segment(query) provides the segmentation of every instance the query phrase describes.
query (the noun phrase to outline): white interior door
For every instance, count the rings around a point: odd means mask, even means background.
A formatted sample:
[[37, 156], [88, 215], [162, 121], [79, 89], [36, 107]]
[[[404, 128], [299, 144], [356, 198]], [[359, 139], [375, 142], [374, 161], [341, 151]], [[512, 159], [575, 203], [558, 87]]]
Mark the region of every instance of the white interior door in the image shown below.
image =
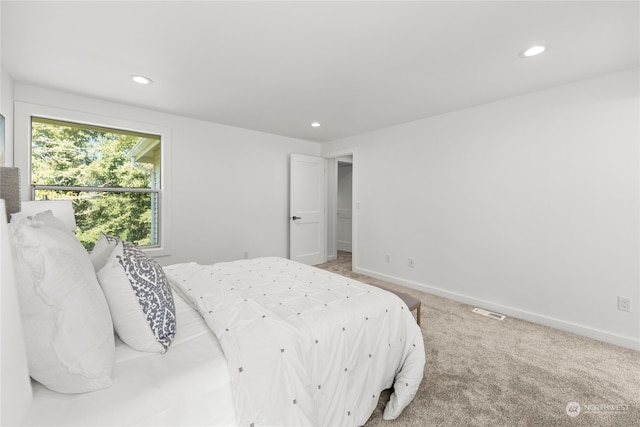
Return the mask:
[[290, 214], [289, 218], [290, 228], [290, 259], [296, 261], [310, 265], [314, 265], [326, 262], [325, 202], [325, 159], [320, 157], [292, 154], [290, 160]]

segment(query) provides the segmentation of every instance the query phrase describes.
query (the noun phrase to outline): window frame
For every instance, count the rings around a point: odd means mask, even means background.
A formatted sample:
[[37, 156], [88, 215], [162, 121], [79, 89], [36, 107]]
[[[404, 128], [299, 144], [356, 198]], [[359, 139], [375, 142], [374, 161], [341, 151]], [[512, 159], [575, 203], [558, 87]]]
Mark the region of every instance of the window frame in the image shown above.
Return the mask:
[[159, 225], [158, 229], [159, 240], [157, 245], [146, 247], [139, 247], [151, 257], [170, 256], [171, 226], [171, 183], [169, 154], [171, 150], [171, 129], [167, 127], [124, 119], [71, 110], [16, 101], [15, 106], [15, 130], [14, 163], [20, 170], [22, 200], [31, 200], [32, 196], [31, 184], [32, 180], [31, 162], [32, 136], [32, 118], [37, 117], [68, 122], [147, 134], [158, 135], [161, 140], [160, 147], [161, 151], [160, 168], [160, 188], [158, 192], [159, 206], [158, 217]]

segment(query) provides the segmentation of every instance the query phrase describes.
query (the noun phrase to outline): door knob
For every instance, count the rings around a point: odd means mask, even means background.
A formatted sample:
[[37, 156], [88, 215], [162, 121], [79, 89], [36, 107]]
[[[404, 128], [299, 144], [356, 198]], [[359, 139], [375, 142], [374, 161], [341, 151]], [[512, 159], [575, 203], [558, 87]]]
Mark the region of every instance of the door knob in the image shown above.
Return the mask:
[[290, 219], [294, 220], [298, 220], [303, 218], [296, 216], [294, 216]]

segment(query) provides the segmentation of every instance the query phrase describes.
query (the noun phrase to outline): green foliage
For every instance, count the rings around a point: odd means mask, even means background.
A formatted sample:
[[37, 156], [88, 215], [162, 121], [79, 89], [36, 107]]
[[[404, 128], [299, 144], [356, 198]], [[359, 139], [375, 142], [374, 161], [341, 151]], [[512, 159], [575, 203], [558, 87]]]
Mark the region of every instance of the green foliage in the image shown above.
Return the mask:
[[[153, 165], [144, 163], [133, 163], [128, 156], [129, 151], [140, 140], [139, 136], [86, 127], [60, 124], [42, 123], [34, 120], [32, 124], [32, 175], [34, 184], [40, 185], [150, 188]], [[149, 193], [110, 193], [104, 192], [39, 190], [36, 195], [36, 199], [72, 199], [75, 211], [77, 226], [76, 234], [84, 246], [88, 249], [92, 248], [99, 236], [100, 232], [117, 236], [128, 241], [141, 245], [151, 245], [151, 200], [153, 196]]]

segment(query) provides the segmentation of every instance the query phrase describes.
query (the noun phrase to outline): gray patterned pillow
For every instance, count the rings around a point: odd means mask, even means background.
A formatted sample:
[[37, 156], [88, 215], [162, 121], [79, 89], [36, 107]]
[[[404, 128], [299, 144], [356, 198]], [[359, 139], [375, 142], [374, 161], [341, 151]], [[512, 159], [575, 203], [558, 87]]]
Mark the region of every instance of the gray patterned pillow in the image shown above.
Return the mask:
[[116, 244], [105, 265], [96, 275], [104, 291], [111, 313], [115, 330], [118, 335], [126, 344], [139, 351], [157, 352], [164, 353], [174, 338], [176, 330], [176, 318], [172, 292], [163, 270], [155, 260], [149, 257], [133, 244], [111, 236], [106, 236], [109, 241]]

